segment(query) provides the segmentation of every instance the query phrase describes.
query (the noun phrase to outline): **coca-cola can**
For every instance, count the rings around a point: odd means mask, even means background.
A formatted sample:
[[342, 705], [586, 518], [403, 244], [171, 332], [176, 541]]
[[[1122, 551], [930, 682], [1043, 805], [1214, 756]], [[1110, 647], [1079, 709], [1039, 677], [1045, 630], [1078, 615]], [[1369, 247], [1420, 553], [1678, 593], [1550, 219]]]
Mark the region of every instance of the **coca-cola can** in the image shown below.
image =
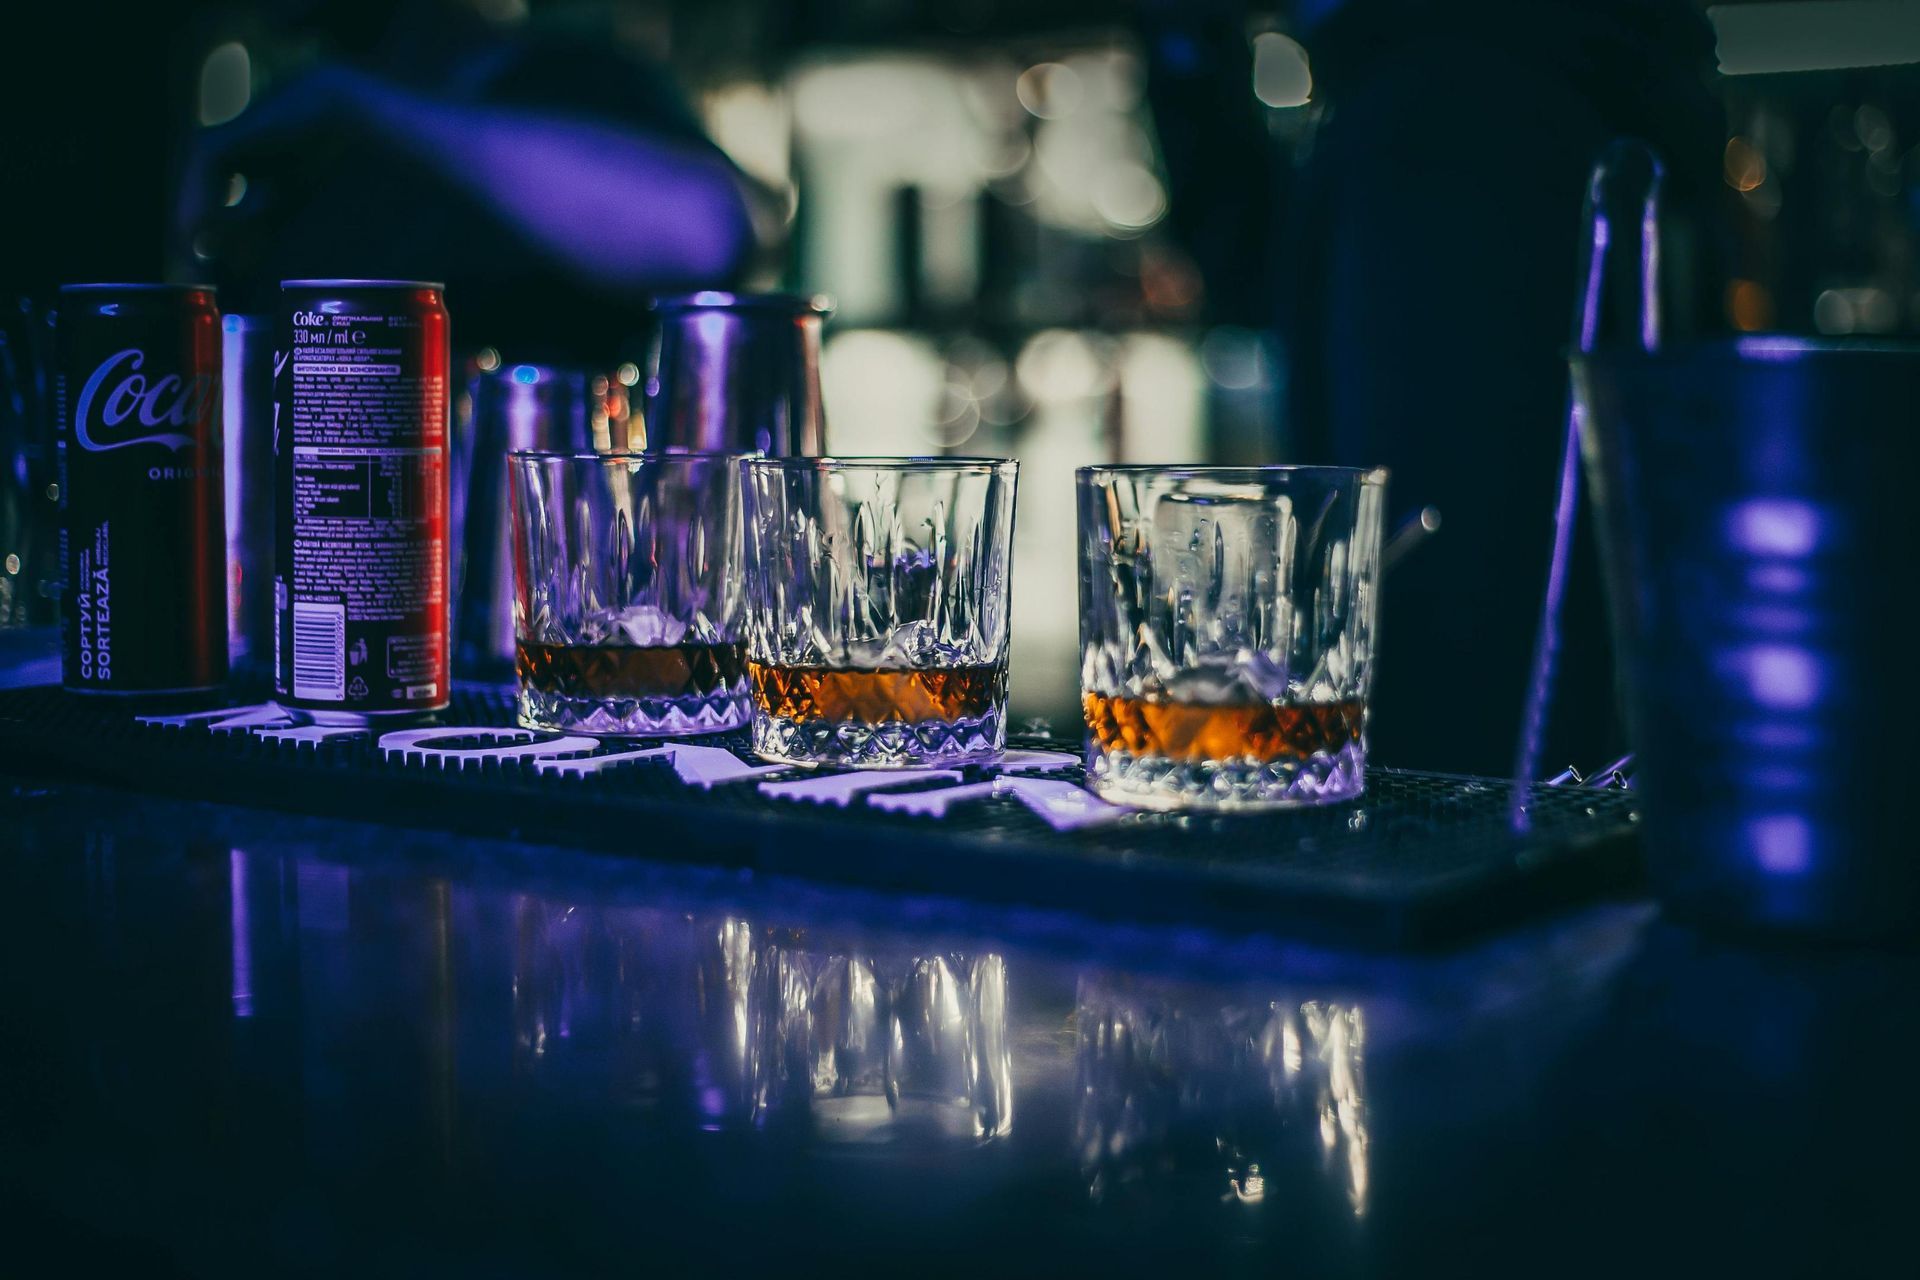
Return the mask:
[[224, 686], [227, 670], [220, 317], [211, 286], [148, 284], [75, 284], [62, 286], [57, 324], [56, 437], [63, 572], [63, 682], [76, 693], [108, 695], [203, 695]]
[[448, 633], [448, 537], [449, 331], [441, 284], [415, 281], [297, 280], [284, 282], [274, 361], [276, 687], [280, 701], [323, 723], [355, 723], [427, 713], [447, 706], [451, 690]]

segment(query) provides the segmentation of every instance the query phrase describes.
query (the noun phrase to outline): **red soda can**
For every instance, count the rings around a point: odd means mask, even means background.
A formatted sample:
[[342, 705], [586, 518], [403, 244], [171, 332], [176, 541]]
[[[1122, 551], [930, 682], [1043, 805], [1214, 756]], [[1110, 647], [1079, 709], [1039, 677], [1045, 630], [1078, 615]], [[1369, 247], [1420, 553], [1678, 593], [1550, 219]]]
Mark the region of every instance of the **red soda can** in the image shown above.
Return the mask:
[[324, 723], [357, 723], [444, 709], [451, 691], [448, 633], [448, 537], [449, 331], [441, 284], [415, 281], [297, 280], [284, 282], [275, 357], [276, 683], [280, 700]]

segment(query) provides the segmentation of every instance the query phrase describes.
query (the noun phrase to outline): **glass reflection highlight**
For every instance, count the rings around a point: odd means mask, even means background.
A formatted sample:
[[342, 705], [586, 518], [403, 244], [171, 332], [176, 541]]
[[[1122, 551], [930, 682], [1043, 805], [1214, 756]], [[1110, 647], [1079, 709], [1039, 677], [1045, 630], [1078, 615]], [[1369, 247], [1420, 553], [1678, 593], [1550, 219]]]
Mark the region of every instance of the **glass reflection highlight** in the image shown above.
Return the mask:
[[1365, 1019], [1359, 1006], [1313, 1000], [1219, 1005], [1178, 992], [1141, 990], [1119, 982], [1082, 981], [1077, 1002], [1077, 1100], [1073, 1140], [1091, 1198], [1103, 1202], [1173, 1180], [1193, 1182], [1221, 1198], [1258, 1203], [1308, 1169], [1318, 1170], [1320, 1191], [1340, 1195], [1353, 1215], [1364, 1216], [1368, 1206], [1370, 1136], [1364, 1081]]
[[998, 954], [878, 954], [807, 946], [803, 933], [730, 918], [702, 921], [668, 912], [594, 909], [527, 899], [521, 901], [513, 981], [516, 1056], [522, 1074], [537, 1079], [565, 1080], [575, 1071], [611, 1066], [625, 1091], [687, 1112], [701, 1129], [715, 1130], [801, 1127], [828, 1143], [1001, 1139], [1012, 1130], [1013, 1099], [1004, 960]]
[[[641, 1168], [714, 1150], [774, 1161], [854, 1158], [876, 1171], [897, 1162], [956, 1190], [1020, 1164], [1086, 1196], [1105, 1222], [1133, 1222], [1143, 1212], [1253, 1213], [1234, 1231], [1289, 1234], [1306, 1221], [1354, 1224], [1374, 1211], [1367, 1015], [1355, 997], [1224, 987], [1030, 954], [912, 930], [677, 905], [674, 900], [477, 884], [399, 870], [221, 850], [220, 910], [234, 930], [222, 1017], [255, 1036], [290, 1036], [288, 1065], [300, 1074], [299, 1133], [357, 1135], [327, 1147], [330, 1162], [363, 1159], [367, 1133], [402, 1144], [419, 1166], [448, 1170], [482, 1146], [510, 1161], [578, 1142]], [[381, 1126], [350, 1123], [356, 1106], [380, 1107]], [[1015, 1130], [1015, 1070], [1028, 1123]], [[1362, 1237], [1336, 1234], [1321, 1243], [1342, 1250]], [[1014, 1008], [1012, 968], [1026, 995]]]

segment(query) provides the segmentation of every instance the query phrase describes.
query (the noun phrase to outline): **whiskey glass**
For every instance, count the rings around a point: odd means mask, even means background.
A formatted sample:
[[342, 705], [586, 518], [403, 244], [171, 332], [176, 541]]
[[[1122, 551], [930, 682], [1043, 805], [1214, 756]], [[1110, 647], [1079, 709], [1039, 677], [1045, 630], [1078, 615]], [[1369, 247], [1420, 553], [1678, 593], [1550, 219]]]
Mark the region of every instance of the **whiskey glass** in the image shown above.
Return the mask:
[[1241, 468], [1106, 466], [1077, 471], [1082, 672], [1089, 786], [1106, 800], [1148, 808], [1250, 810], [1332, 802], [1358, 796], [1364, 788], [1367, 713], [1377, 614], [1386, 471], [1298, 466]]
[[752, 457], [742, 462], [748, 657], [754, 750], [773, 762], [865, 768], [903, 768], [992, 762], [1004, 751], [1012, 523], [1017, 464], [1009, 460], [966, 458], [837, 459]]
[[739, 563], [738, 453], [663, 454], [517, 451], [509, 455], [509, 490], [513, 535], [517, 718], [524, 727], [608, 735], [677, 736], [718, 732], [743, 726], [748, 717]]

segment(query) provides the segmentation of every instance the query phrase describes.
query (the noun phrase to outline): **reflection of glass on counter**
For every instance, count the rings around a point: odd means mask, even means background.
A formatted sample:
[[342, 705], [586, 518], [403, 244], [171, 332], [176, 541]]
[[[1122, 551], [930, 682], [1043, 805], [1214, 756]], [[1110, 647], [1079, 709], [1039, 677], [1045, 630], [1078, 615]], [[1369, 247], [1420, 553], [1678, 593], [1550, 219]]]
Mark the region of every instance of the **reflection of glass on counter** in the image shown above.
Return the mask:
[[753, 952], [746, 984], [738, 982], [743, 966], [743, 922], [728, 921], [719, 926], [718, 941], [740, 1072], [734, 1081], [735, 1117], [760, 1126], [804, 1114], [821, 1137], [856, 1143], [920, 1135], [988, 1139], [1007, 1135], [1012, 1123], [1011, 1066], [1006, 1030], [1005, 965], [1000, 956], [946, 954], [902, 959], [812, 952], [770, 941]]
[[1185, 999], [1177, 990], [1139, 987], [1089, 978], [1081, 981], [1076, 1010], [1078, 1097], [1073, 1139], [1093, 1199], [1106, 1200], [1150, 1184], [1164, 1190], [1168, 1183], [1193, 1186], [1197, 1193], [1255, 1203], [1304, 1180], [1341, 1195], [1357, 1217], [1367, 1207], [1369, 1135], [1363, 1076], [1364, 1018], [1359, 1007], [1318, 1001], [1226, 1005]]
[[658, 1115], [704, 1114], [700, 1065], [689, 1047], [698, 1042], [694, 1014], [699, 933], [683, 913], [640, 908], [574, 905], [533, 895], [514, 895], [511, 981], [514, 1076], [548, 1091], [609, 1093]]
[[515, 1054], [522, 1077], [550, 1083], [598, 1079], [610, 1069], [617, 1090], [646, 1105], [685, 1110], [694, 1126], [710, 1130], [800, 1125], [831, 1142], [866, 1143], [914, 1138], [984, 1140], [1005, 1136], [1012, 1126], [1012, 1100], [1004, 960], [995, 954], [874, 955], [810, 948], [799, 934], [735, 919], [701, 920], [674, 912], [570, 906], [528, 896], [520, 900], [514, 970]]

